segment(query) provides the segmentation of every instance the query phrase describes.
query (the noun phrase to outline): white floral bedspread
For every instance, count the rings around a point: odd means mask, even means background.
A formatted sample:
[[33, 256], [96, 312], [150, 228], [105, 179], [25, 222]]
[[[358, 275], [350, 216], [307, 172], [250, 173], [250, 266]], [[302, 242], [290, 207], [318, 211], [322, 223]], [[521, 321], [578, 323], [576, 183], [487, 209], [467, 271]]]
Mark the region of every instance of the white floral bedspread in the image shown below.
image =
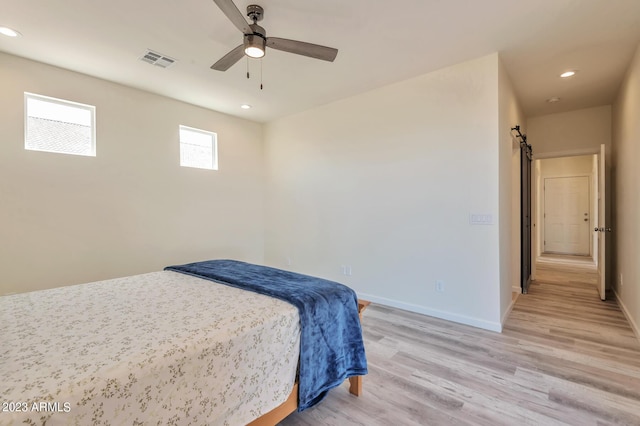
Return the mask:
[[287, 399], [294, 384], [299, 353], [299, 316], [295, 307], [283, 301], [170, 271], [163, 271], [130, 277], [42, 291], [0, 297], [0, 425], [26, 424], [67, 425], [151, 424], [174, 425], [243, 425], [276, 407]]

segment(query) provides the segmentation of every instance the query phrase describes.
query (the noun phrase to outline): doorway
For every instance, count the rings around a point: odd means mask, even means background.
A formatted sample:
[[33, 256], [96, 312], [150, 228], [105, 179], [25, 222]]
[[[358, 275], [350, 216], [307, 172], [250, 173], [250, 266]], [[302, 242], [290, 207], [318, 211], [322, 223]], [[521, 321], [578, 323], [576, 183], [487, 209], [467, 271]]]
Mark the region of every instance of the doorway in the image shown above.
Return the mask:
[[543, 253], [550, 253], [587, 256], [591, 255], [591, 244], [590, 185], [589, 176], [575, 176], [573, 177], [549, 177], [544, 179], [544, 233]]
[[597, 255], [597, 241], [594, 237], [593, 226], [598, 223], [597, 194], [598, 185], [597, 181], [598, 169], [595, 154], [536, 159], [534, 168], [536, 176], [534, 180], [534, 253], [533, 260], [534, 264], [542, 254], [555, 254], [584, 256], [594, 263]]

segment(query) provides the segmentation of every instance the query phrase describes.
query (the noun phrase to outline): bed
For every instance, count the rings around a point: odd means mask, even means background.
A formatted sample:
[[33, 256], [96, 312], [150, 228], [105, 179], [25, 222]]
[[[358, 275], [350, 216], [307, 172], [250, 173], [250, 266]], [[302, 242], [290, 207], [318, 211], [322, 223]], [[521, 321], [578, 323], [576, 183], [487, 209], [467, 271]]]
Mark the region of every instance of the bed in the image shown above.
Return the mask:
[[[220, 425], [273, 424], [295, 409], [303, 410], [320, 402], [328, 390], [348, 378], [352, 381], [352, 393], [358, 393], [359, 377], [367, 373], [361, 336], [321, 331], [323, 341], [331, 334], [339, 334], [344, 352], [334, 361], [327, 361], [320, 369], [338, 372], [318, 388], [309, 392], [308, 346], [309, 324], [319, 306], [332, 298], [331, 292], [317, 290], [320, 305], [301, 299], [310, 309], [306, 310], [271, 293], [270, 284], [287, 289], [283, 282], [291, 278], [301, 279], [305, 288], [314, 278], [236, 261], [221, 260], [182, 265], [151, 273], [92, 283], [0, 297], [0, 424], [170, 424], [183, 425], [209, 424]], [[336, 303], [343, 306], [349, 319], [357, 309], [348, 296]], [[200, 275], [204, 266], [209, 270], [223, 270], [222, 275], [215, 277]], [[270, 283], [265, 289], [245, 288], [243, 280], [254, 286]], [[319, 279], [322, 288], [327, 282]]]

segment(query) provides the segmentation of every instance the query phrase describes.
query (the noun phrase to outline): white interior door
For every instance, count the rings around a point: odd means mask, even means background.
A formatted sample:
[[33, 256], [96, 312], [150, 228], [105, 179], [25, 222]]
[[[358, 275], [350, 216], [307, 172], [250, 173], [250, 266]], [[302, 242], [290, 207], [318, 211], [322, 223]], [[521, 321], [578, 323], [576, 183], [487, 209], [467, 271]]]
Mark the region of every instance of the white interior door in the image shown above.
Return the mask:
[[577, 176], [574, 177], [545, 178], [544, 187], [545, 195], [544, 214], [545, 225], [544, 252], [578, 255], [590, 255], [590, 242], [591, 232], [589, 196], [589, 176]]
[[606, 300], [606, 256], [605, 247], [606, 233], [611, 231], [606, 225], [606, 213], [605, 172], [605, 146], [603, 143], [600, 147], [598, 174], [598, 226], [594, 229], [598, 234], [598, 277], [599, 275], [598, 287], [601, 300]]

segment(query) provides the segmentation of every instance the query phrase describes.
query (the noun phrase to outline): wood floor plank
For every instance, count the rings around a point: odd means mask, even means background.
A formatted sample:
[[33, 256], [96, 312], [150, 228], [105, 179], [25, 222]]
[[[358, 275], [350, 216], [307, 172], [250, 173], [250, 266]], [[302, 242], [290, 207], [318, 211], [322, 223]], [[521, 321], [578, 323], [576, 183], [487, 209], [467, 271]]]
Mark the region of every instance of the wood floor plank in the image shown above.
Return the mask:
[[333, 390], [322, 403], [301, 413], [295, 413], [282, 421], [281, 426], [306, 425], [488, 425], [640, 425], [640, 344], [615, 300], [601, 302], [596, 288], [597, 278], [593, 265], [588, 259], [563, 256], [548, 256], [537, 265], [537, 277], [526, 295], [520, 295], [501, 333], [495, 333], [372, 303], [364, 315], [363, 330], [370, 372], [364, 379], [363, 395], [358, 397], [348, 394], [348, 384]]

